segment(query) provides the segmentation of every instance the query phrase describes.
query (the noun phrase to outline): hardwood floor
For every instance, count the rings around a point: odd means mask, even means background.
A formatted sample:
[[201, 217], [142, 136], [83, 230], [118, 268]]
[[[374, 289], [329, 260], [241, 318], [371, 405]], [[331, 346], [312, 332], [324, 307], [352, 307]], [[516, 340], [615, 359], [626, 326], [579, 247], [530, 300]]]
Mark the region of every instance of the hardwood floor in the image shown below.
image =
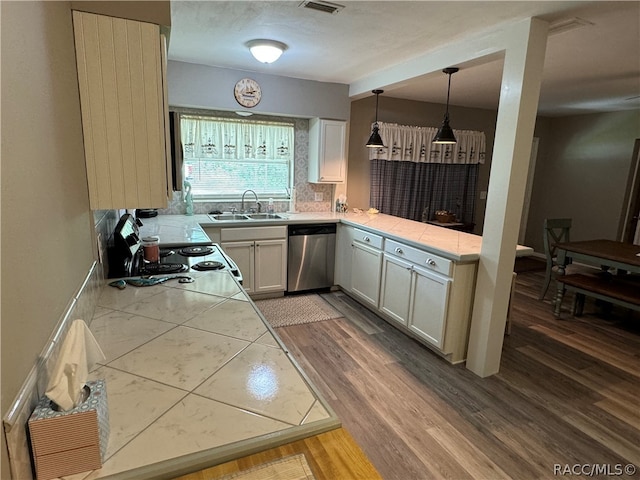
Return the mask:
[[[322, 296], [345, 314], [345, 318], [279, 328], [277, 332], [384, 479], [488, 479], [505, 478], [528, 479], [554, 478], [554, 465], [610, 464], [612, 473], [616, 465], [635, 464], [640, 470], [640, 317], [615, 308], [607, 317], [597, 314], [596, 305], [587, 301], [584, 318], [572, 318], [568, 312], [570, 299], [566, 298], [563, 320], [554, 319], [550, 301], [536, 300], [542, 284], [543, 271], [519, 272], [512, 310], [512, 334], [505, 337], [500, 373], [482, 380], [461, 365], [453, 366], [357, 304], [341, 291]], [[627, 478], [640, 478], [638, 472]]]
[[345, 429], [339, 428], [334, 430], [248, 456], [180, 477], [174, 480], [209, 480], [236, 473], [280, 458], [303, 452], [316, 480], [360, 479], [377, 480], [381, 478], [354, 440]]

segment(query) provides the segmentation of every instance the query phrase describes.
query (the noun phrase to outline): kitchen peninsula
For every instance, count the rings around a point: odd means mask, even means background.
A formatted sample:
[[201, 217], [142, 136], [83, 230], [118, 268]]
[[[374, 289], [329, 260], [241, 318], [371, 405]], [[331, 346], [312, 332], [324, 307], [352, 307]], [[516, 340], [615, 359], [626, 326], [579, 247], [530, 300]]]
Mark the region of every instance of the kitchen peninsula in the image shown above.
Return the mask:
[[[409, 335], [420, 341], [450, 362], [455, 364], [465, 360], [478, 264], [482, 245], [482, 237], [467, 233], [383, 214], [369, 214], [365, 212], [335, 213], [331, 212], [315, 213], [281, 213], [278, 218], [217, 220], [211, 215], [163, 215], [145, 220], [140, 232], [145, 235], [159, 235], [163, 245], [179, 244], [201, 238], [201, 228], [212, 242], [221, 243], [221, 235], [234, 229], [334, 222], [338, 224], [334, 283], [361, 303]], [[517, 245], [516, 254], [520, 256], [532, 254], [532, 248]], [[284, 294], [284, 285], [279, 293]]]

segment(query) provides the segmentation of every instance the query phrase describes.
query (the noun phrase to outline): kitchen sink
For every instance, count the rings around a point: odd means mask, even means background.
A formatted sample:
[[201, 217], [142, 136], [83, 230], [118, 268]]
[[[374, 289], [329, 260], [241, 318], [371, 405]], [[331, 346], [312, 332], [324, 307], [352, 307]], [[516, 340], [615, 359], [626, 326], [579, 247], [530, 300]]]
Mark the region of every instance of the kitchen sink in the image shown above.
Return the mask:
[[248, 220], [248, 216], [240, 214], [234, 214], [228, 213], [230, 214], [221, 214], [209, 215], [212, 219], [220, 221], [229, 221], [244, 220]]
[[249, 219], [259, 220], [268, 219], [279, 219], [283, 218], [283, 217], [277, 214], [269, 213], [258, 213], [254, 214], [248, 214]]

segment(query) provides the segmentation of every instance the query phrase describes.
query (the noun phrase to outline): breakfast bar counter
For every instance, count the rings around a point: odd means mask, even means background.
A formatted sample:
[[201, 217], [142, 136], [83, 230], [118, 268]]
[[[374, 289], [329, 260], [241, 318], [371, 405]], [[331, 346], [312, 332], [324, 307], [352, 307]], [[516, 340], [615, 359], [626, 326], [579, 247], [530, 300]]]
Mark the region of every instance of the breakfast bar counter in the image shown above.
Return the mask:
[[[160, 235], [161, 245], [169, 247], [176, 244], [192, 243], [196, 245], [209, 240], [203, 229], [216, 228], [241, 227], [273, 225], [287, 225], [338, 222], [365, 229], [374, 233], [424, 249], [428, 249], [434, 253], [457, 262], [474, 262], [479, 259], [482, 246], [482, 236], [384, 214], [370, 214], [365, 211], [359, 212], [350, 211], [346, 213], [322, 212], [279, 213], [280, 218], [259, 220], [248, 219], [216, 221], [211, 215], [201, 214], [191, 216], [179, 215], [160, 215], [154, 218], [142, 219], [141, 235]], [[516, 256], [532, 255], [533, 249], [519, 244], [516, 248]]]

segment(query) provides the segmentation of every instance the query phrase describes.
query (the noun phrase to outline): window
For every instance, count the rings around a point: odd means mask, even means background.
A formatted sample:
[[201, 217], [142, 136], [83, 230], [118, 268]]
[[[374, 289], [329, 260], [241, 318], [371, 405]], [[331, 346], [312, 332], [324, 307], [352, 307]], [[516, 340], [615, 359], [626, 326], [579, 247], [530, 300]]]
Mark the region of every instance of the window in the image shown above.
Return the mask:
[[183, 151], [183, 167], [184, 179], [190, 182], [194, 198], [206, 200], [236, 200], [248, 189], [255, 191], [259, 198], [287, 199], [287, 189], [293, 184], [294, 146], [294, 123], [257, 120], [223, 118], [189, 115], [180, 115], [181, 140]]

